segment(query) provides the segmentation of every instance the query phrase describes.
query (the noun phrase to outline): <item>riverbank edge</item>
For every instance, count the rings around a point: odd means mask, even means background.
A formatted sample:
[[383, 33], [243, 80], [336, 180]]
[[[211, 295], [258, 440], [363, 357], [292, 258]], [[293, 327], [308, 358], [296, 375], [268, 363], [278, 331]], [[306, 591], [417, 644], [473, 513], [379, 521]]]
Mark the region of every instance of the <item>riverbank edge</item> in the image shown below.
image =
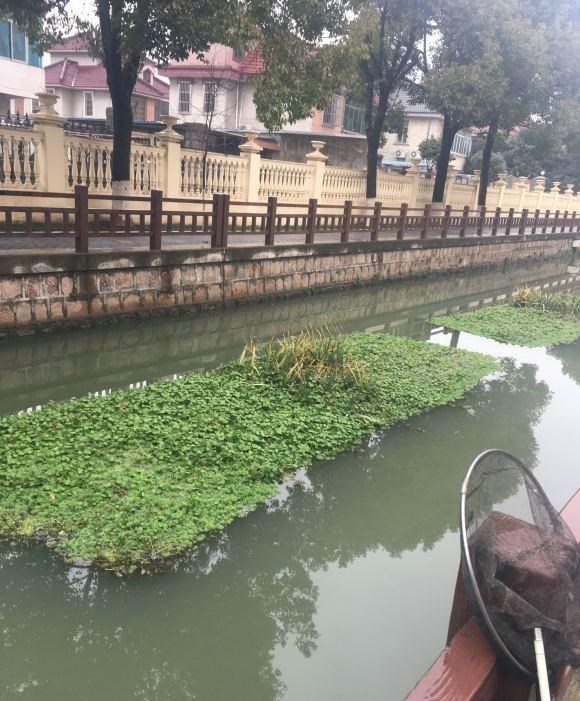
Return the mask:
[[412, 278], [489, 268], [500, 268], [521, 262], [570, 255], [571, 264], [578, 234], [541, 234], [533, 236], [485, 237], [477, 239], [440, 239], [339, 243], [271, 247], [257, 246], [221, 249], [115, 252], [96, 251], [87, 254], [28, 252], [0, 256], [0, 337], [97, 324], [109, 319], [150, 317], [182, 312], [197, 313], [218, 308], [283, 299], [288, 297]]
[[[359, 395], [351, 388], [330, 392], [325, 387], [309, 384], [307, 401], [285, 385], [256, 376], [252, 368], [235, 362], [213, 371], [189, 374], [177, 380], [156, 382], [143, 389], [119, 390], [105, 397], [83, 398], [46, 406], [40, 412], [0, 418], [1, 477], [4, 486], [0, 501], [3, 537], [41, 537], [70, 559], [83, 558], [119, 572], [130, 572], [132, 567], [159, 566], [225, 526], [275, 493], [278, 484], [298, 469], [333, 457], [358, 445], [375, 430], [385, 430], [409, 418], [460, 399], [499, 365], [489, 356], [437, 346], [405, 338], [367, 333], [349, 335], [356, 361], [365, 360], [373, 386], [373, 395]], [[171, 405], [171, 435], [165, 436], [173, 451], [175, 438], [187, 443], [187, 459], [193, 472], [188, 483], [183, 476], [184, 465], [163, 455], [164, 423], [151, 435], [151, 419], [167, 412]], [[112, 557], [110, 534], [116, 532], [124, 548], [133, 536], [132, 529], [138, 528], [137, 541], [143, 549], [142, 558]], [[188, 485], [197, 500], [201, 486], [197, 471], [209, 481], [209, 507], [203, 507], [207, 496], [177, 515], [172, 512]], [[232, 421], [244, 429], [236, 445], [215, 440], [214, 432], [232, 428]], [[99, 547], [108, 557], [82, 550], [88, 543], [104, 538]], [[74, 518], [82, 542], [71, 545], [66, 534], [75, 534]], [[233, 457], [229, 468], [220, 461], [223, 448]], [[215, 477], [224, 496], [215, 502]], [[146, 556], [150, 542], [160, 557]], [[139, 446], [138, 462], [134, 463], [133, 444]], [[178, 544], [168, 548], [166, 538], [175, 538]], [[33, 461], [29, 450], [20, 448], [35, 444]], [[98, 433], [109, 446], [104, 454]], [[155, 402], [162, 400], [162, 412], [155, 410]], [[139, 464], [145, 469], [143, 482], [139, 477]], [[247, 432], [253, 421], [259, 433]], [[68, 476], [63, 463], [75, 467]], [[152, 441], [156, 445], [148, 457], [146, 452]], [[224, 407], [231, 417], [224, 423]], [[85, 496], [79, 505], [79, 487]]]

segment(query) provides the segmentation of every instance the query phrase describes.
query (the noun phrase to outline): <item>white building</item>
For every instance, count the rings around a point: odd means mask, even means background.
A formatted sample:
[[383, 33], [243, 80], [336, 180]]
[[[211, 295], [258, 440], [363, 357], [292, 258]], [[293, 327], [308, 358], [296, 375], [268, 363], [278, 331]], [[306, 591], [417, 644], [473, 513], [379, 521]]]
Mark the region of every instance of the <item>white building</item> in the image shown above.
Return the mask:
[[33, 111], [37, 106], [35, 94], [44, 90], [44, 72], [40, 55], [33, 49], [24, 33], [10, 20], [0, 20], [0, 116], [4, 116], [9, 112], [13, 114], [18, 113], [22, 116]]

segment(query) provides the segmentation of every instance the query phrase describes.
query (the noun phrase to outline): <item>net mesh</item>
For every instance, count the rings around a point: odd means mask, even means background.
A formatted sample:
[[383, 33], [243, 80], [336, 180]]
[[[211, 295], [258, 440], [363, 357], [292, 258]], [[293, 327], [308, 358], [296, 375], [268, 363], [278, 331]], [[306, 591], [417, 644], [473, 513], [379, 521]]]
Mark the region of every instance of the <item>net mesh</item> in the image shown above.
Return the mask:
[[[476, 461], [467, 485], [464, 512], [465, 525], [464, 548], [462, 560], [464, 579], [472, 609], [484, 629], [490, 628], [482, 622], [481, 604], [477, 601], [472, 580], [474, 576], [485, 608], [496, 633], [514, 657], [531, 672], [535, 669], [533, 629], [540, 626], [543, 633], [549, 670], [565, 664], [580, 666], [580, 549], [571, 531], [556, 511], [531, 473], [516, 459], [500, 451], [488, 451]], [[465, 541], [472, 564], [472, 573], [468, 568], [465, 554]]]

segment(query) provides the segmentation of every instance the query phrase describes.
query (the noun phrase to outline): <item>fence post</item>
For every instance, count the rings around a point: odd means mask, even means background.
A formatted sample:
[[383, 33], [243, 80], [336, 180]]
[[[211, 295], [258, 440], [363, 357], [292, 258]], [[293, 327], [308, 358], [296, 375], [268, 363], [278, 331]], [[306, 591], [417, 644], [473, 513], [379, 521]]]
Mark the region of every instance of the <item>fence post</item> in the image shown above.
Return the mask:
[[182, 188], [181, 147], [181, 143], [184, 137], [173, 130], [173, 125], [179, 121], [178, 117], [166, 115], [159, 119], [165, 124], [166, 128], [155, 136], [163, 150], [163, 177], [159, 183], [166, 197], [179, 197], [182, 192]]
[[157, 251], [161, 250], [162, 226], [163, 192], [160, 190], [151, 190], [150, 197], [150, 251]]
[[377, 201], [374, 206], [373, 219], [371, 233], [371, 241], [377, 241], [380, 228], [382, 206], [382, 202]]
[[224, 196], [220, 194], [213, 194], [212, 213], [211, 247], [216, 248], [221, 247], [223, 220]]
[[452, 208], [450, 204], [445, 206], [443, 218], [441, 234], [441, 238], [447, 238], [447, 236], [450, 224], [451, 214]]
[[559, 210], [556, 210], [552, 229], [552, 233], [556, 233], [557, 231], [558, 222], [559, 218], [560, 212]]
[[308, 208], [307, 223], [305, 243], [308, 244], [314, 244], [314, 238], [316, 225], [318, 200], [315, 198], [310, 198]]
[[513, 207], [509, 209], [508, 217], [506, 225], [506, 227], [505, 236], [510, 235], [513, 224], [514, 217], [514, 213], [515, 211]]
[[548, 208], [546, 211], [544, 222], [542, 228], [542, 234], [543, 234], [547, 233], [547, 229], [550, 215], [550, 211]]
[[496, 209], [492, 227], [491, 236], [497, 236], [498, 231], [501, 219], [501, 207], [498, 206]]
[[353, 204], [352, 200], [347, 200], [344, 205], [343, 224], [341, 234], [341, 243], [345, 243], [349, 241], [349, 237], [350, 233], [352, 216], [352, 208]]
[[265, 245], [269, 246], [274, 245], [276, 226], [277, 204], [277, 197], [271, 196], [268, 198], [267, 211], [266, 228]]
[[540, 216], [540, 210], [536, 208], [534, 215], [534, 219], [533, 219], [531, 231], [531, 235], [535, 235], [536, 234]]
[[570, 233], [572, 233], [576, 224], [577, 211], [573, 211], [570, 225], [569, 230]]
[[445, 186], [444, 193], [443, 202], [447, 203], [452, 202], [452, 193], [454, 182], [454, 167], [451, 162], [448, 166]]
[[314, 140], [310, 142], [314, 150], [310, 153], [306, 155], [306, 162], [311, 167], [312, 171], [311, 190], [310, 194], [313, 199], [321, 200], [323, 193], [323, 187], [324, 175], [326, 166], [327, 156], [321, 152], [322, 148], [326, 145], [325, 141]]
[[397, 240], [403, 240], [407, 224], [408, 208], [408, 204], [404, 203], [401, 206], [399, 220], [399, 227], [397, 233]]
[[468, 224], [470, 209], [469, 205], [464, 206], [464, 207], [459, 234], [459, 238], [465, 238], [466, 231]]
[[56, 112], [55, 105], [59, 97], [50, 93], [41, 92], [35, 94], [42, 106], [42, 111], [34, 115], [34, 121], [33, 132], [43, 135], [37, 151], [41, 158], [36, 163], [36, 174], [40, 181], [41, 189], [50, 192], [65, 192], [67, 185], [66, 179], [67, 163], [65, 149], [63, 124], [67, 121]]
[[87, 253], [89, 245], [88, 228], [88, 187], [84, 185], [75, 185], [75, 251], [78, 253]]
[[521, 213], [520, 219], [520, 223], [518, 233], [521, 236], [525, 235], [525, 232], [527, 227], [527, 223], [529, 211], [528, 209], [524, 208]]
[[412, 165], [407, 171], [405, 177], [411, 178], [411, 184], [409, 198], [409, 207], [414, 209], [417, 205], [419, 191], [419, 187], [421, 182], [421, 173], [419, 166], [421, 159], [416, 157], [410, 158]]
[[474, 189], [472, 205], [475, 210], [478, 206], [479, 195], [481, 184], [481, 170], [474, 170], [474, 174], [472, 178], [471, 183], [474, 187]]
[[485, 206], [482, 206], [480, 211], [480, 215], [478, 220], [477, 231], [476, 230], [477, 236], [481, 237], [483, 234], [483, 229], [484, 227], [487, 210]]
[[431, 203], [425, 204], [422, 226], [420, 233], [420, 239], [426, 239], [427, 237], [431, 215]]
[[258, 199], [260, 184], [261, 153], [263, 149], [255, 141], [259, 134], [256, 130], [245, 130], [244, 135], [246, 140], [243, 144], [239, 146], [239, 151], [246, 156], [247, 164], [244, 193], [246, 202], [254, 202]]

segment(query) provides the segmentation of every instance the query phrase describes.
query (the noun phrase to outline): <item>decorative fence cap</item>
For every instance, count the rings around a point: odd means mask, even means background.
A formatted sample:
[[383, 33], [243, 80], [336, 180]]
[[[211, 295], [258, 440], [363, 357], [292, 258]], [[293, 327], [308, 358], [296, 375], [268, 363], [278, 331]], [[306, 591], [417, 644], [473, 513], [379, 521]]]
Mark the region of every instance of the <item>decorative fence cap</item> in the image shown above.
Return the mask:
[[239, 150], [244, 153], [261, 153], [263, 149], [255, 142], [260, 132], [253, 130], [245, 130], [243, 133], [246, 140], [241, 146], [240, 144]]
[[323, 162], [328, 160], [328, 156], [322, 153], [321, 154], [321, 150], [326, 144], [326, 142], [318, 140], [312, 140], [311, 144], [314, 150], [310, 153], [306, 155], [306, 161], [319, 161]]

